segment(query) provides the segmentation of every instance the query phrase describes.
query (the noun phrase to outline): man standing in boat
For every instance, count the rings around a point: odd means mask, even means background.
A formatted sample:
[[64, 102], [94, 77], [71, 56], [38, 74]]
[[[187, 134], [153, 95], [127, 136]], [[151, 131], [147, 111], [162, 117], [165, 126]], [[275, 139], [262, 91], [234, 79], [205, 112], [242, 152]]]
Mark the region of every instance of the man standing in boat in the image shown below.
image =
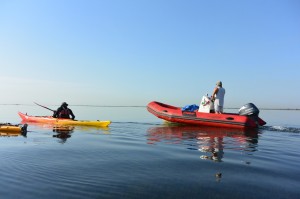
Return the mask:
[[56, 118], [60, 118], [71, 119], [70, 116], [72, 117], [72, 121], [73, 120], [75, 119], [75, 115], [73, 114], [72, 110], [68, 108], [68, 104], [65, 102], [63, 102], [61, 106], [57, 109], [58, 110], [54, 112], [53, 117]]
[[216, 114], [220, 114], [223, 113], [224, 98], [225, 94], [225, 90], [222, 86], [222, 82], [220, 81], [219, 80], [216, 84], [216, 86], [211, 97], [212, 101], [214, 101], [214, 105], [215, 111]]

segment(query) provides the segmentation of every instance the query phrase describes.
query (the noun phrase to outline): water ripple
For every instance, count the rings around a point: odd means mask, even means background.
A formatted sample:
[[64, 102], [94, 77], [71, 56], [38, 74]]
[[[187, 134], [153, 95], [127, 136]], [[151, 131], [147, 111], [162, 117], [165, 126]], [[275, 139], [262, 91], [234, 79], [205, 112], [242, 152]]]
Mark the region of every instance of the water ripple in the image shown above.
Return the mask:
[[277, 126], [263, 126], [265, 127], [261, 127], [260, 129], [267, 130], [267, 131], [280, 132], [295, 133], [300, 133], [300, 128], [293, 127]]

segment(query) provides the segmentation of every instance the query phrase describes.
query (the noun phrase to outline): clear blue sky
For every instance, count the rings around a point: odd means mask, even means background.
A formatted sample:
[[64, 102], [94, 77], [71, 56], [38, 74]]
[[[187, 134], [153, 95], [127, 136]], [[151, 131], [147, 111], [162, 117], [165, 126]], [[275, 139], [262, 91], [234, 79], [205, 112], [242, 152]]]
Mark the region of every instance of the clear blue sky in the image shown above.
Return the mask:
[[202, 96], [207, 93], [211, 94], [217, 81], [221, 80], [226, 90], [225, 107], [239, 107], [248, 102], [253, 102], [259, 107], [300, 108], [300, 79], [300, 1], [294, 0], [226, 0], [188, 0], [74, 0], [0, 0], [0, 89], [1, 95], [0, 104], [13, 103], [30, 104], [35, 101], [44, 104], [59, 104], [64, 100], [70, 104], [111, 105], [144, 105], [153, 100], [180, 106], [199, 103]]

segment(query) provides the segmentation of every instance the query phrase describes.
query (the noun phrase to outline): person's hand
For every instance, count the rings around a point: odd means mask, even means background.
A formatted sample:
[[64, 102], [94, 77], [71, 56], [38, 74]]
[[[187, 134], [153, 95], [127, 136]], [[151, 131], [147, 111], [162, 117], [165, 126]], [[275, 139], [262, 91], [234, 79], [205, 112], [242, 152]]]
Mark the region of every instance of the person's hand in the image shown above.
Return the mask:
[[56, 118], [56, 112], [58, 111], [53, 111], [53, 117]]

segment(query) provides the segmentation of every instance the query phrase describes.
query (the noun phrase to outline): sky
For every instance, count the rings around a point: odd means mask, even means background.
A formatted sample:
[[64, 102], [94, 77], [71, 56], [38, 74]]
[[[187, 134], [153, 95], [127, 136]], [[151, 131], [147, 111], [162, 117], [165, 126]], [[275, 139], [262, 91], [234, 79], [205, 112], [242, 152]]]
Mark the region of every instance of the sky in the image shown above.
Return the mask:
[[211, 95], [217, 81], [221, 80], [226, 91], [224, 107], [240, 107], [250, 101], [259, 107], [270, 108], [300, 108], [300, 86], [300, 0], [226, 0], [187, 0], [58, 0], [0, 0], [0, 89], [1, 95], [0, 104], [32, 104], [36, 102], [46, 105], [51, 104], [61, 104], [64, 100], [70, 105], [80, 105], [145, 106], [153, 100], [182, 107], [188, 104], [199, 104], [203, 95]]

